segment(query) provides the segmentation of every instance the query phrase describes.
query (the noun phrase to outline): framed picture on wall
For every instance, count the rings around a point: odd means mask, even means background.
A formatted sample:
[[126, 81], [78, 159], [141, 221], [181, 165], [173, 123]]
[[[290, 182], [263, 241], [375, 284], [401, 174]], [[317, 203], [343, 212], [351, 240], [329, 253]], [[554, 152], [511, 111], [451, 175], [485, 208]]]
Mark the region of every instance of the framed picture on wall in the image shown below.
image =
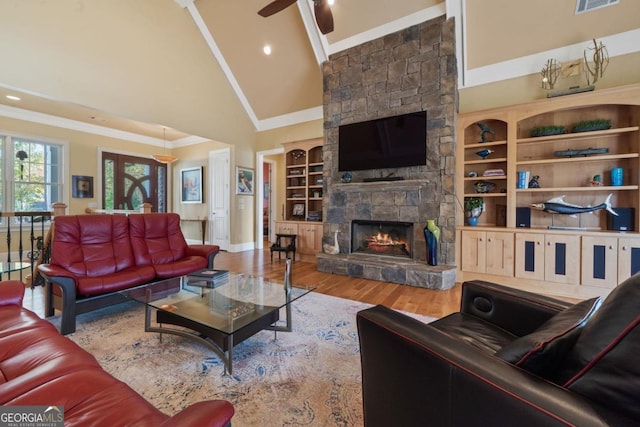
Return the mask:
[[182, 191], [181, 200], [182, 203], [203, 203], [202, 187], [203, 179], [203, 167], [185, 168], [181, 170], [181, 187]]
[[93, 176], [84, 176], [72, 175], [72, 198], [93, 198]]
[[238, 166], [236, 169], [236, 194], [249, 195], [254, 195], [254, 173], [253, 169]]

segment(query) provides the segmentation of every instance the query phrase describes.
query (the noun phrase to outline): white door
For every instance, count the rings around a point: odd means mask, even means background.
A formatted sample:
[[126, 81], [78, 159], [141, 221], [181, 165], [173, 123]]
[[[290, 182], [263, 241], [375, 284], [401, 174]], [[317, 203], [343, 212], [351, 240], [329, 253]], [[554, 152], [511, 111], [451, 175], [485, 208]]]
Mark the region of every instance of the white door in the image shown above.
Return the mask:
[[210, 181], [208, 187], [210, 192], [209, 197], [210, 214], [209, 215], [209, 240], [212, 244], [217, 245], [224, 250], [229, 250], [230, 244], [230, 227], [229, 220], [230, 188], [229, 182], [230, 178], [230, 150], [228, 148], [210, 152], [209, 159]]

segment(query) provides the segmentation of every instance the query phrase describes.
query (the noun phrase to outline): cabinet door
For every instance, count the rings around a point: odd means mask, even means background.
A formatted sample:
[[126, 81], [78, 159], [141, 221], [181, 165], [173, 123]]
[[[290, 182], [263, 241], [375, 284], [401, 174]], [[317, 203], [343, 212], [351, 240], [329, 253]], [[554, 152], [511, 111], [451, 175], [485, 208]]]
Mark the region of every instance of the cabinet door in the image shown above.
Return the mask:
[[581, 260], [582, 270], [582, 278], [581, 283], [584, 285], [612, 288], [616, 286], [618, 282], [617, 274], [618, 266], [618, 242], [616, 237], [607, 237], [585, 236], [581, 240], [582, 254]]
[[463, 230], [461, 234], [461, 267], [462, 271], [481, 273], [485, 273], [486, 269], [486, 233], [482, 231], [477, 231]]
[[486, 273], [504, 276], [513, 276], [514, 270], [514, 233], [508, 232], [486, 232]]
[[300, 224], [298, 227], [298, 249], [300, 253], [311, 254], [316, 254], [321, 251], [321, 240], [322, 238], [321, 225], [315, 224]]
[[275, 229], [276, 227], [276, 233], [283, 234], [298, 234], [298, 226], [296, 223], [286, 222], [276, 222]]
[[640, 238], [624, 237], [618, 239], [618, 275], [617, 280], [618, 284], [640, 271]]
[[545, 251], [543, 234], [527, 233], [516, 233], [515, 238], [515, 276], [519, 278], [524, 278], [528, 279], [541, 280], [545, 280], [545, 261], [544, 257]]
[[578, 284], [580, 280], [580, 237], [576, 235], [547, 235], [545, 239], [545, 280], [548, 281], [567, 284]]

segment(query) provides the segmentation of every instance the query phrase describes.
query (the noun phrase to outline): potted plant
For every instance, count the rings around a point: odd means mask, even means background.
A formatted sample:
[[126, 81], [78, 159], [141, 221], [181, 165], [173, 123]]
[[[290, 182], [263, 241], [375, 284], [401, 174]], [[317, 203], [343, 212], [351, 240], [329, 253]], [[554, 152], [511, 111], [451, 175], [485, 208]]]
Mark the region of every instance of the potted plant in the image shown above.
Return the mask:
[[477, 225], [478, 217], [482, 214], [484, 205], [484, 199], [481, 197], [464, 197], [464, 205], [465, 215], [467, 219], [467, 223], [473, 226]]

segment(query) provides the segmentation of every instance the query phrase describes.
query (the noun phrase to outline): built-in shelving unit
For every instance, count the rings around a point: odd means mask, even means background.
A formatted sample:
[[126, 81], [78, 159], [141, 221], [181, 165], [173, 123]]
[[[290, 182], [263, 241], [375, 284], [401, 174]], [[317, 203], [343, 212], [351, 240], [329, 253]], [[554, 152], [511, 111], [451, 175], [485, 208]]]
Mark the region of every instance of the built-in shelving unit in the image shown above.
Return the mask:
[[[458, 198], [462, 204], [462, 197], [484, 197], [485, 208], [476, 227], [467, 226], [462, 208], [457, 216], [457, 232], [460, 264], [458, 279], [487, 278], [507, 284], [559, 294], [586, 296], [614, 286], [621, 280], [638, 270], [640, 259], [628, 259], [633, 247], [640, 248], [640, 156], [640, 84], [540, 100], [529, 103], [464, 114], [458, 116], [457, 177]], [[609, 226], [610, 214], [603, 210], [573, 216], [548, 213], [533, 206], [561, 197], [566, 203], [587, 207], [600, 205], [609, 195], [613, 208], [633, 208], [632, 231], [622, 234]], [[582, 132], [572, 132], [573, 126], [580, 121], [607, 119], [611, 128]], [[549, 126], [565, 126], [565, 134], [532, 137], [532, 130]], [[527, 172], [530, 178], [536, 176], [540, 188], [518, 187], [518, 172]], [[613, 168], [623, 168], [623, 185], [613, 185], [610, 176]], [[518, 227], [517, 211], [530, 213], [530, 227]], [[478, 180], [494, 184], [490, 192], [481, 194], [475, 190]], [[566, 151], [579, 151], [595, 149], [588, 155], [570, 157]], [[609, 267], [613, 256], [622, 267], [614, 274]], [[497, 170], [504, 170], [505, 176], [482, 176], [489, 171], [495, 174]], [[490, 129], [485, 142], [481, 142], [481, 128]], [[483, 159], [478, 153], [483, 150], [492, 151]], [[624, 236], [624, 249], [618, 244]]]
[[314, 255], [321, 251], [322, 234], [323, 232], [322, 223], [324, 188], [324, 171], [322, 147], [323, 138], [301, 141], [283, 144], [285, 148], [285, 193], [284, 220], [276, 222], [276, 232], [298, 235], [297, 242], [297, 251], [302, 255]]

